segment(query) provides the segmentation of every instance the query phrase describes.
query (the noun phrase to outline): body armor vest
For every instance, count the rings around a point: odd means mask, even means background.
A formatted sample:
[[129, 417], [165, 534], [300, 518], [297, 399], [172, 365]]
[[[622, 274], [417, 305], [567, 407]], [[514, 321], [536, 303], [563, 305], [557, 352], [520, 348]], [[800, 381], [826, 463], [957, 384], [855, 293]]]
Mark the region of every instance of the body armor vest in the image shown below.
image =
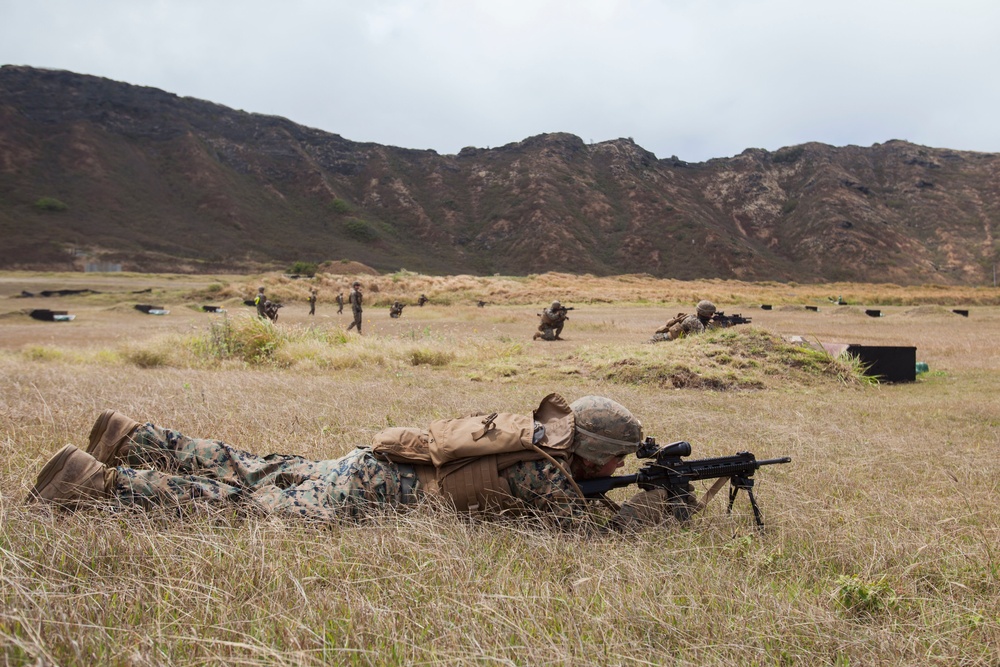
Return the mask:
[[459, 510], [476, 512], [488, 509], [505, 509], [517, 505], [505, 480], [500, 475], [501, 471], [518, 463], [546, 459], [546, 454], [565, 463], [572, 453], [575, 423], [572, 411], [564, 398], [555, 393], [544, 398], [532, 415], [497, 413], [434, 421], [427, 430], [397, 427], [386, 429], [376, 434], [373, 440], [373, 453], [377, 458], [414, 466], [424, 493], [444, 498]]

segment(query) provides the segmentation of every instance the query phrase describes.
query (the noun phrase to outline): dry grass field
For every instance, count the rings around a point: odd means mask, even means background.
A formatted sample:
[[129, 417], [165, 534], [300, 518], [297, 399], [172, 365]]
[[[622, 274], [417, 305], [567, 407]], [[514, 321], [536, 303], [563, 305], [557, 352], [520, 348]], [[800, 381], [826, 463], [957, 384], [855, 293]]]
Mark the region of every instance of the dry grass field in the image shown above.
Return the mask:
[[[1000, 347], [1000, 290], [880, 285], [804, 285], [661, 281], [641, 276], [429, 277], [402, 272], [389, 276], [360, 276], [368, 296], [363, 337], [344, 332], [350, 315], [337, 315], [333, 299], [354, 277], [324, 274], [311, 281], [268, 276], [111, 275], [0, 273], [0, 663], [15, 665], [424, 665], [1000, 665]], [[552, 390], [569, 398], [602, 394], [628, 405], [659, 442], [688, 439], [697, 458], [750, 450], [760, 458], [792, 456], [792, 464], [761, 469], [756, 490], [768, 528], [756, 532], [744, 497], [727, 516], [722, 495], [689, 524], [663, 526], [629, 535], [595, 535], [585, 529], [558, 532], [529, 521], [469, 519], [426, 506], [365, 521], [322, 526], [214, 510], [136, 512], [99, 510], [70, 513], [25, 508], [22, 501], [41, 466], [65, 442], [83, 446], [94, 418], [107, 407], [193, 435], [216, 437], [258, 453], [291, 452], [322, 459], [342, 455], [388, 425], [416, 425], [477, 410], [527, 411]], [[783, 342], [795, 334], [811, 341], [913, 346], [930, 369], [911, 384], [866, 383], [852, 366]], [[754, 323], [672, 343], [644, 344], [654, 329], [704, 296]], [[555, 297], [574, 307], [561, 342], [531, 341], [540, 308]], [[243, 302], [260, 284], [285, 304], [276, 326], [257, 323]], [[412, 305], [421, 292], [432, 301], [392, 321], [385, 306], [397, 297]], [[39, 322], [24, 314], [35, 307], [70, 311], [73, 322]], [[305, 296], [311, 284], [321, 289], [316, 317], [308, 317]], [[154, 317], [134, 310], [134, 303], [161, 305], [171, 313]], [[38, 292], [88, 288], [98, 293], [45, 298]], [[201, 313], [201, 304], [222, 305], [226, 314]], [[884, 317], [867, 317], [864, 308], [879, 308]]]

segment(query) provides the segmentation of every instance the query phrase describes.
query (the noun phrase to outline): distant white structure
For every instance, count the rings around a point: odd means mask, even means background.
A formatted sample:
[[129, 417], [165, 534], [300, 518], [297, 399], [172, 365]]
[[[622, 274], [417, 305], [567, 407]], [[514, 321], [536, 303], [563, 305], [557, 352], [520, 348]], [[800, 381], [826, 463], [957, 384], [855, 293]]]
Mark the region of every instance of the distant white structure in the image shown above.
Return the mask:
[[89, 262], [85, 264], [84, 272], [122, 272], [121, 264], [106, 262]]

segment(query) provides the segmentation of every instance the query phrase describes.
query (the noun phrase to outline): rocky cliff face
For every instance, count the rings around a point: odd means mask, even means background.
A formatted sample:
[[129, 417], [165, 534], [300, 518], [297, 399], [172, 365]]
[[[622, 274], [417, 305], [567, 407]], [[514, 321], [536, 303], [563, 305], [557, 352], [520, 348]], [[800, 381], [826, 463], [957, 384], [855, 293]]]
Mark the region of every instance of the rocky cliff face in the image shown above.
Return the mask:
[[735, 157], [694, 164], [659, 158], [625, 138], [591, 145], [570, 134], [541, 135], [494, 149], [465, 148], [456, 156], [356, 142], [279, 118], [237, 111], [204, 101], [74, 73], [7, 66], [0, 69], [0, 230], [4, 237], [0, 267], [65, 268], [84, 257], [121, 261], [127, 269], [180, 271], [254, 269], [304, 260], [355, 259], [384, 270], [406, 269], [436, 273], [528, 273], [552, 270], [593, 274], [648, 273], [659, 277], [813, 281], [832, 280], [909, 283], [989, 283], [1000, 252], [1000, 155], [935, 149], [893, 140], [866, 148], [806, 144], [770, 152], [752, 148]]

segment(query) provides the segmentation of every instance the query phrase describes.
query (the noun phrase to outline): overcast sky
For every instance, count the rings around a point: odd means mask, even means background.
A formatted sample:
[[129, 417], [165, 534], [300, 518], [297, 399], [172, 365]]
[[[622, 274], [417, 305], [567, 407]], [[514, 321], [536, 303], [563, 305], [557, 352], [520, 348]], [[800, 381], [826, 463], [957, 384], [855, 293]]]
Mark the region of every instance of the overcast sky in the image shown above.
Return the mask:
[[933, 147], [1000, 152], [1000, 0], [0, 0], [0, 63], [71, 70], [204, 99], [251, 112], [273, 114], [353, 140], [454, 153], [466, 146], [495, 147], [545, 132], [570, 132], [591, 143], [627, 136], [662, 158], [674, 155], [690, 162], [735, 155], [752, 146], [769, 150], [810, 141], [863, 146], [898, 138]]

